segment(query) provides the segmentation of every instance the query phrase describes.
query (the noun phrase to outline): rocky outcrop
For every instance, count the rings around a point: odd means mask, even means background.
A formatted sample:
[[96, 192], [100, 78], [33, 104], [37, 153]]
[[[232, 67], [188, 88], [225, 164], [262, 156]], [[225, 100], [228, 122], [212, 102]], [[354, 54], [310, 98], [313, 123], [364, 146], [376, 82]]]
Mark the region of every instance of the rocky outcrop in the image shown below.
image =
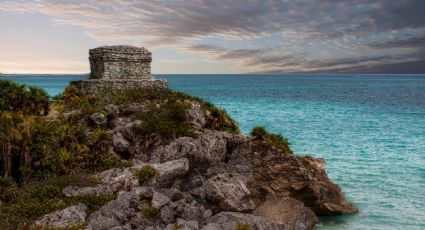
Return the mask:
[[268, 199], [263, 203], [253, 212], [254, 214], [279, 223], [283, 223], [290, 229], [294, 229], [298, 230], [305, 229], [312, 229], [319, 221], [315, 214], [301, 202], [292, 198], [278, 198], [274, 197]]
[[[262, 217], [256, 216], [254, 215], [235, 212], [221, 212], [216, 215], [208, 219], [207, 224], [201, 230], [228, 230], [241, 229], [264, 230], [284, 230], [289, 229], [284, 224], [268, 220]], [[242, 228], [241, 226], [246, 226], [246, 228]]]
[[86, 211], [87, 207], [86, 205], [82, 204], [76, 204], [78, 205], [71, 206], [62, 210], [44, 216], [39, 220], [35, 222], [36, 225], [47, 226], [49, 226], [57, 228], [67, 228], [72, 226], [75, 225], [84, 223], [87, 215]]
[[[103, 195], [117, 195], [116, 199], [109, 202], [98, 210], [87, 216], [75, 214], [73, 207], [46, 216], [37, 223], [54, 226], [64, 226], [69, 223], [85, 222], [88, 229], [201, 229], [205, 230], [222, 229], [286, 229], [306, 230], [311, 229], [318, 223], [317, 215], [352, 213], [358, 210], [345, 199], [338, 185], [330, 181], [326, 174], [324, 160], [307, 157], [300, 157], [271, 146], [261, 139], [204, 128], [206, 124], [206, 114], [194, 101], [186, 110], [186, 116], [196, 133], [196, 137], [182, 137], [164, 142], [158, 135], [138, 137], [131, 128], [144, 122], [132, 115], [140, 111], [147, 112], [150, 106], [136, 103], [120, 106], [107, 105], [107, 115], [94, 114], [89, 117], [94, 126], [104, 126], [112, 136], [112, 151], [118, 155], [131, 159], [132, 164], [127, 167], [110, 169], [97, 174], [100, 184], [90, 187], [81, 187], [71, 186], [63, 189], [64, 196]], [[147, 167], [154, 169], [154, 176], [140, 180], [139, 171]]]

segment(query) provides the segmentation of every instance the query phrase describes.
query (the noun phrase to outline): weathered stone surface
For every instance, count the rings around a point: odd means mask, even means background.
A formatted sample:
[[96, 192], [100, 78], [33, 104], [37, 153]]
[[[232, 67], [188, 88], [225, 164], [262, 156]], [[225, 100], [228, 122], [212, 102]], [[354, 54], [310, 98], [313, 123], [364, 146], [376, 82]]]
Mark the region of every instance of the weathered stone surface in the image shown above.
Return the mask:
[[208, 198], [219, 203], [219, 205], [223, 210], [230, 211], [244, 212], [251, 211], [255, 209], [255, 205], [250, 196], [250, 192], [243, 181], [239, 175], [225, 174], [219, 174], [207, 180], [206, 193]]
[[151, 53], [147, 50], [148, 49], [130, 46], [104, 46], [89, 50], [90, 67], [91, 71], [89, 80], [73, 81], [70, 83], [74, 85], [84, 94], [97, 95], [101, 95], [108, 97], [126, 90], [133, 89], [150, 89], [163, 90], [167, 88], [167, 80], [156, 80], [151, 74], [151, 68], [150, 64], [152, 60]]
[[102, 95], [107, 97], [103, 99], [109, 99], [106, 98], [128, 90], [137, 89], [144, 90], [142, 89], [155, 90], [164, 90], [168, 88], [167, 80], [159, 79], [147, 79], [145, 80], [131, 79], [111, 80], [93, 79], [88, 80], [72, 81], [70, 84], [74, 85], [79, 89], [81, 93], [88, 95]]
[[173, 230], [177, 229], [182, 230], [198, 230], [199, 228], [199, 223], [196, 221], [188, 221], [178, 218], [176, 223], [167, 225], [168, 226], [164, 229], [167, 230]]
[[204, 161], [213, 164], [222, 163], [227, 153], [229, 140], [234, 139], [233, 135], [228, 133], [211, 130], [206, 130], [199, 135], [196, 139], [188, 137], [183, 137], [176, 139], [168, 145], [164, 146], [161, 146], [152, 152], [151, 161], [156, 162], [162, 162], [190, 156], [197, 161]]
[[42, 225], [49, 226], [57, 228], [66, 228], [76, 224], [82, 223], [85, 221], [87, 214], [86, 212], [87, 206], [81, 203], [76, 205], [75, 205], [53, 213], [45, 215], [39, 220], [34, 223], [37, 225]]
[[113, 149], [115, 152], [123, 154], [127, 153], [128, 149], [130, 145], [130, 142], [122, 135], [123, 134], [119, 132], [114, 134], [112, 140], [113, 138]]
[[188, 101], [186, 102], [191, 104], [191, 108], [186, 110], [186, 115], [187, 119], [193, 126], [194, 127], [198, 129], [202, 129], [206, 124], [206, 120], [205, 115], [203, 111], [199, 102], [192, 102]]
[[319, 221], [315, 214], [312, 211], [312, 210], [304, 206], [304, 204], [299, 201], [292, 198], [269, 198], [254, 211], [253, 214], [257, 215], [276, 222], [285, 224], [289, 229], [298, 230], [311, 230]]
[[119, 190], [119, 186], [112, 186], [103, 184], [92, 187], [84, 187], [80, 188], [75, 186], [69, 186], [63, 189], [62, 191], [65, 195], [69, 197], [74, 196], [95, 195], [111, 195]]
[[151, 204], [153, 208], [160, 209], [165, 205], [170, 202], [170, 199], [166, 196], [158, 192], [154, 192], [152, 197]]
[[155, 176], [154, 184], [158, 184], [158, 185], [171, 183], [175, 180], [173, 179], [184, 176], [189, 170], [189, 160], [186, 158], [183, 158], [175, 160], [169, 161], [162, 163], [145, 163], [137, 164], [131, 167], [131, 171], [135, 172], [139, 169], [140, 169], [144, 166], [149, 165], [156, 169], [157, 171], [156, 175]]
[[130, 192], [124, 192], [119, 195], [117, 199], [109, 202], [100, 209], [92, 214], [89, 219], [87, 228], [90, 230], [102, 230], [111, 229], [117, 227], [123, 226], [127, 223], [133, 218], [137, 215], [137, 207], [140, 200], [140, 196], [131, 190]]
[[91, 79], [125, 79], [149, 77], [150, 73], [150, 64], [152, 60], [151, 53], [147, 49], [131, 46], [103, 46], [89, 50], [89, 57], [91, 73], [90, 76]]
[[208, 219], [208, 224], [201, 229], [204, 230], [234, 230], [238, 224], [244, 225], [245, 224], [249, 225], [249, 229], [254, 230], [282, 230], [289, 229], [283, 224], [277, 223], [266, 219], [262, 217], [256, 216], [251, 214], [247, 214], [235, 212], [221, 212], [216, 215]]
[[101, 126], [105, 125], [107, 123], [107, 119], [105, 115], [101, 113], [94, 113], [89, 117], [91, 122], [96, 125]]

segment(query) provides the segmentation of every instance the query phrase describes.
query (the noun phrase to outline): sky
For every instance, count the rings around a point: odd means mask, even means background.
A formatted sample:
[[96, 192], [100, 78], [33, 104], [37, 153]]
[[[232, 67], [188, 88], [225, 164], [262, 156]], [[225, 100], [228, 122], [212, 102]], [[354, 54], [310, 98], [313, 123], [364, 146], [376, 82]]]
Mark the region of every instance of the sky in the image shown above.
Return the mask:
[[0, 73], [89, 73], [88, 49], [105, 45], [125, 45], [144, 46], [153, 53], [152, 73], [160, 74], [185, 74], [198, 73], [202, 74], [235, 73], [390, 73], [425, 73], [425, 0], [153, 0], [26, 0], [0, 0]]

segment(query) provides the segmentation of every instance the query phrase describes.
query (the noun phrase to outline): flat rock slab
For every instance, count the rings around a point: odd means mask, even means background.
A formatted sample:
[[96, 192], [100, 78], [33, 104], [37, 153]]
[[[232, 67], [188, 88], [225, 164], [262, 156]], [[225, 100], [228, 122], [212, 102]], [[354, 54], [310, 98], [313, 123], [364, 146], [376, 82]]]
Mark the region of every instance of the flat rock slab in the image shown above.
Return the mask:
[[76, 224], [83, 223], [85, 220], [87, 215], [86, 211], [87, 207], [85, 204], [80, 203], [80, 204], [75, 205], [53, 213], [45, 215], [41, 219], [36, 221], [35, 224], [38, 225], [45, 226], [49, 226], [57, 228], [66, 228]]

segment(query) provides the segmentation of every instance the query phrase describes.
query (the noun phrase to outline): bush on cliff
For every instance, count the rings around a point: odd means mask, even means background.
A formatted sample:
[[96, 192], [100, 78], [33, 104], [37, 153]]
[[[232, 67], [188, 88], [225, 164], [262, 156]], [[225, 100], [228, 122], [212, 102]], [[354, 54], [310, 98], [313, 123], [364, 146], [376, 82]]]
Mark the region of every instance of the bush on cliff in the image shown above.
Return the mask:
[[196, 136], [191, 125], [187, 122], [186, 118], [185, 111], [188, 107], [188, 105], [181, 102], [173, 101], [167, 101], [167, 102], [157, 106], [153, 106], [146, 112], [140, 112], [136, 114], [137, 118], [143, 121], [141, 124], [137, 124], [132, 127], [136, 135], [145, 136], [150, 135], [154, 133], [158, 134], [161, 138], [167, 140], [171, 140], [183, 136], [195, 137]]
[[0, 111], [11, 111], [20, 112], [24, 114], [33, 115], [47, 115], [49, 111], [48, 107], [49, 103], [49, 99], [46, 91], [40, 88], [28, 86], [11, 82], [7, 80], [0, 80]]
[[251, 136], [260, 140], [264, 141], [269, 145], [273, 146], [281, 150], [285, 153], [292, 153], [292, 151], [290, 147], [290, 144], [287, 139], [283, 137], [283, 135], [268, 132], [265, 127], [261, 126], [256, 126], [252, 129], [251, 134]]
[[115, 196], [105, 195], [91, 195], [72, 197], [67, 197], [62, 193], [62, 189], [70, 185], [79, 186], [94, 186], [98, 182], [87, 175], [74, 175], [72, 176], [63, 176], [47, 180], [30, 182], [23, 184], [17, 184], [13, 183], [5, 187], [0, 187], [0, 228], [9, 229], [29, 229], [31, 222], [43, 215], [49, 213], [59, 210], [78, 203], [83, 203], [87, 205], [90, 213], [98, 209], [109, 201], [115, 199]]

